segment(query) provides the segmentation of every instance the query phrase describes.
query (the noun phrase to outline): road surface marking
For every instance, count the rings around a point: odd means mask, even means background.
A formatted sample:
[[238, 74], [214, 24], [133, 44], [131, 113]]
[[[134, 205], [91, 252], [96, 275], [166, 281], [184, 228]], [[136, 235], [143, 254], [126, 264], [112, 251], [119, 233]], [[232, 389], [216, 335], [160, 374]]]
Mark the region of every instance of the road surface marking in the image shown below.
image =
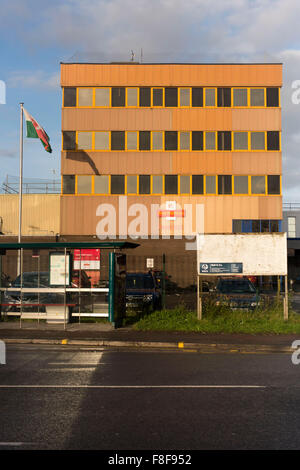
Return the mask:
[[20, 446], [28, 445], [32, 445], [35, 443], [23, 442], [0, 442], [0, 446], [15, 446], [13, 447]]
[[151, 389], [155, 388], [168, 389], [176, 388], [207, 389], [219, 389], [217, 388], [224, 389], [235, 389], [233, 388], [242, 389], [255, 389], [266, 388], [266, 386], [258, 385], [68, 385], [55, 385], [49, 384], [51, 385], [0, 385], [0, 388], [72, 388], [111, 389]]
[[48, 365], [52, 365], [59, 366], [59, 365], [64, 366], [84, 366], [88, 367], [89, 366], [96, 366], [104, 364], [105, 363], [93, 362], [89, 363], [85, 363], [75, 362], [77, 363], [68, 362], [62, 363], [64, 362], [49, 362]]
[[56, 372], [75, 371], [90, 371], [96, 369], [96, 366], [94, 365], [92, 366], [85, 367], [87, 366], [79, 367], [70, 367], [52, 368], [44, 368], [38, 370], [41, 371], [46, 372], [44, 371], [51, 372]]

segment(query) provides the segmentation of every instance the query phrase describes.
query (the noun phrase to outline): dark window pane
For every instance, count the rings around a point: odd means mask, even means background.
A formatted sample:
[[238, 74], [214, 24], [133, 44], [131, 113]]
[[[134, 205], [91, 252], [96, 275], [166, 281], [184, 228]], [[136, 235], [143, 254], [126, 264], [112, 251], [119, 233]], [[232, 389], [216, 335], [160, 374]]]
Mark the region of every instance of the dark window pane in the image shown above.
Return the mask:
[[163, 89], [153, 89], [153, 106], [163, 106]]
[[267, 150], [279, 150], [279, 131], [268, 131], [267, 134]]
[[178, 175], [165, 175], [165, 194], [178, 194]]
[[111, 194], [124, 194], [125, 190], [125, 176], [123, 175], [111, 175]]
[[270, 227], [269, 220], [261, 220], [261, 232], [268, 232], [270, 231]]
[[150, 131], [140, 131], [139, 134], [139, 149], [142, 150], [150, 150]]
[[192, 107], [203, 107], [203, 88], [194, 88], [193, 86], [192, 91]]
[[149, 87], [141, 87], [139, 90], [139, 98], [140, 96], [139, 102], [139, 106], [142, 107], [150, 107], [151, 105], [151, 88]]
[[275, 87], [271, 88], [267, 88], [266, 93], [267, 91], [267, 107], [278, 107], [279, 105], [279, 89]]
[[217, 103], [218, 107], [230, 107], [231, 105], [231, 88], [218, 88], [217, 91]]
[[270, 232], [279, 232], [279, 221], [277, 220], [270, 220]]
[[75, 150], [76, 148], [76, 132], [74, 131], [63, 131], [63, 150]]
[[242, 232], [245, 233], [251, 233], [252, 231], [252, 220], [243, 220], [242, 223]]
[[259, 233], [260, 231], [260, 220], [253, 220], [252, 223], [252, 231], [256, 233]]
[[231, 150], [231, 132], [229, 131], [218, 131], [218, 150]]
[[113, 87], [112, 90], [112, 107], [124, 107], [125, 105], [125, 88], [123, 87]]
[[63, 194], [75, 194], [75, 175], [63, 175]]
[[125, 150], [125, 131], [112, 131], [111, 134], [111, 150]]
[[278, 175], [268, 175], [268, 194], [280, 194], [280, 176]]
[[76, 105], [76, 88], [64, 88], [64, 107], [75, 107]]
[[178, 135], [177, 131], [166, 131], [165, 134], [165, 150], [177, 150], [178, 148]]
[[150, 194], [150, 175], [140, 175], [139, 178], [139, 193], [142, 194]]
[[176, 88], [165, 88], [165, 107], [177, 107], [178, 105], [178, 89]]
[[218, 194], [232, 194], [232, 179], [231, 175], [218, 175]]
[[203, 175], [192, 175], [192, 194], [203, 194]]
[[232, 229], [233, 233], [241, 233], [242, 231], [242, 220], [239, 220], [237, 219], [232, 221]]
[[203, 150], [203, 132], [201, 131], [192, 131], [192, 150]]

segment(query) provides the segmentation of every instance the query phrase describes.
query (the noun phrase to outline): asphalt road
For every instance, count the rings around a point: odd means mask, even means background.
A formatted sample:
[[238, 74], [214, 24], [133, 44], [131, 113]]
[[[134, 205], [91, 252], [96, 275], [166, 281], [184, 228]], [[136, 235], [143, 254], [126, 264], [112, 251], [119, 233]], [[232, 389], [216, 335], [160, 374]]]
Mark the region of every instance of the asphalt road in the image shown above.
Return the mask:
[[98, 350], [74, 348], [67, 346], [9, 345], [7, 349], [7, 365], [0, 365], [0, 449], [61, 449], [134, 450], [253, 449], [300, 449], [300, 365], [292, 365], [290, 354], [202, 354], [191, 351]]

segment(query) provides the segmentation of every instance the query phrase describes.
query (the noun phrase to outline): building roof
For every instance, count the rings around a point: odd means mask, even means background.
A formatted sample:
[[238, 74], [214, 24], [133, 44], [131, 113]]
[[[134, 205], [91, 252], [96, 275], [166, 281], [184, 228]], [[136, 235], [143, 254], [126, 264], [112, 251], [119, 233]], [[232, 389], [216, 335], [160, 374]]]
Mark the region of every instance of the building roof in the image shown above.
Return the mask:
[[261, 65], [283, 65], [283, 63], [281, 62], [250, 63], [238, 63], [240, 62], [233, 63], [229, 62], [219, 63], [204, 63], [198, 62], [200, 63], [180, 62], [157, 62], [153, 63], [139, 62], [128, 61], [102, 62], [86, 62], [80, 61], [82, 62], [60, 62], [60, 64], [67, 65], [152, 65], [150, 66], [157, 65], [205, 65], [210, 66], [208, 65], [214, 66], [219, 65], [223, 66], [224, 65], [235, 65], [239, 66], [244, 65], [256, 65], [254, 66]]

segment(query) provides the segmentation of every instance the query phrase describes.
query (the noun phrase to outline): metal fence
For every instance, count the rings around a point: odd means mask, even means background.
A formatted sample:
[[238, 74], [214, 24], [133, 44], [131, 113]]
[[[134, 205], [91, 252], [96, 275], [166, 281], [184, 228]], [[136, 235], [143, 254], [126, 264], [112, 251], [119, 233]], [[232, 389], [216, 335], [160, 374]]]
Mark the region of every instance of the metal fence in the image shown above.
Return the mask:
[[[61, 191], [61, 181], [57, 179], [50, 179], [28, 178], [24, 178], [23, 181], [22, 190], [24, 194], [59, 194]], [[19, 194], [19, 178], [14, 176], [7, 175], [5, 181], [2, 183], [1, 192], [5, 194]]]

